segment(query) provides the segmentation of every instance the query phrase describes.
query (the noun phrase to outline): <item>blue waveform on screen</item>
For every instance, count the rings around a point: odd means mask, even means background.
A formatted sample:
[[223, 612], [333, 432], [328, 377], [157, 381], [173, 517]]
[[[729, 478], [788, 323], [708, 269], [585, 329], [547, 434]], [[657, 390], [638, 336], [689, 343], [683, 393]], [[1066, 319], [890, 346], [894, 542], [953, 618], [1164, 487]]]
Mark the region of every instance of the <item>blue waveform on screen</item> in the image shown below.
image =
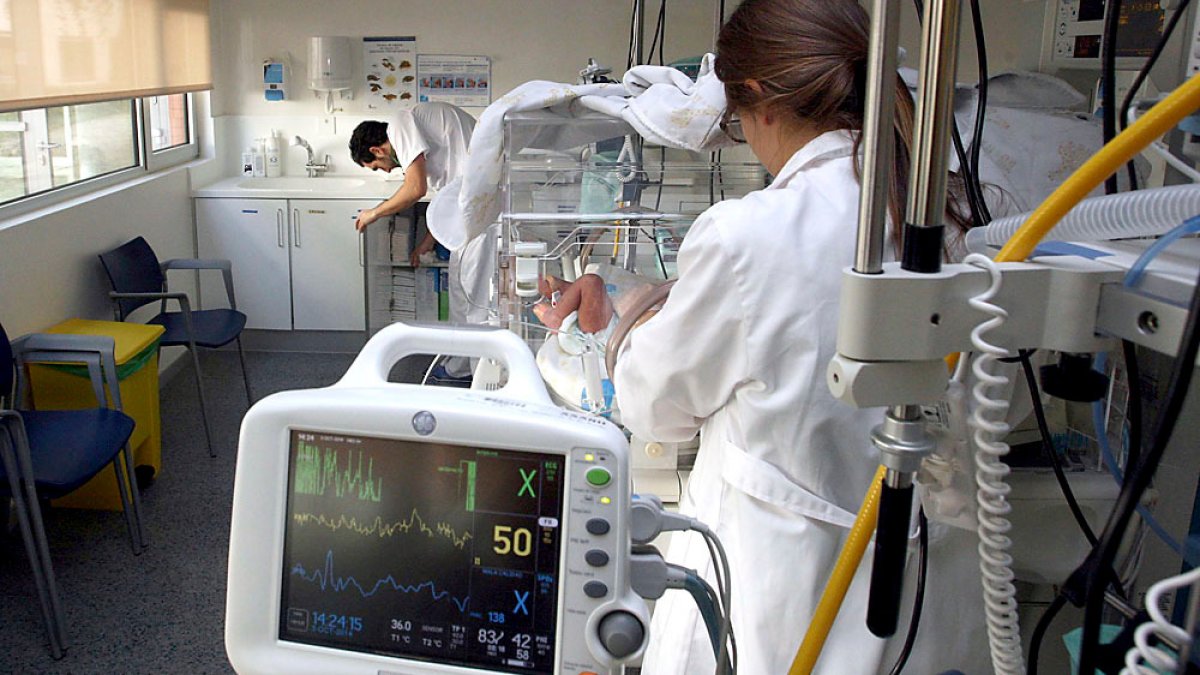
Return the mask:
[[389, 588], [396, 591], [408, 594], [420, 593], [427, 590], [432, 599], [436, 601], [448, 599], [456, 605], [460, 612], [465, 612], [470, 600], [469, 596], [461, 599], [454, 597], [447, 591], [439, 591], [432, 580], [413, 585], [400, 583], [391, 575], [378, 580], [369, 588], [365, 587], [353, 576], [339, 577], [334, 574], [333, 550], [329, 550], [326, 555], [324, 567], [310, 572], [298, 563], [291, 568], [291, 575], [300, 577], [306, 581], [317, 584], [322, 591], [329, 590], [340, 592], [353, 588], [359, 592], [363, 598], [370, 598], [382, 589]]

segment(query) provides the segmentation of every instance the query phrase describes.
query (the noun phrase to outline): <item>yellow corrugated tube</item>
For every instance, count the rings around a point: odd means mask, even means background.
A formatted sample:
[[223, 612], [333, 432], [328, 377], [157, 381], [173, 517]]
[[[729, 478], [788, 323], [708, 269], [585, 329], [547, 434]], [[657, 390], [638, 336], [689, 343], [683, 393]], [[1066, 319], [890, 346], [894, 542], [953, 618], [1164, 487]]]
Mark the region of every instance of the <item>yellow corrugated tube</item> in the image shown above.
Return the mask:
[[789, 670], [789, 675], [807, 675], [812, 672], [848, 589], [874, 532], [877, 518], [882, 482], [887, 468], [881, 465], [876, 472], [848, 537], [840, 553], [833, 571], [830, 576], [809, 627]]

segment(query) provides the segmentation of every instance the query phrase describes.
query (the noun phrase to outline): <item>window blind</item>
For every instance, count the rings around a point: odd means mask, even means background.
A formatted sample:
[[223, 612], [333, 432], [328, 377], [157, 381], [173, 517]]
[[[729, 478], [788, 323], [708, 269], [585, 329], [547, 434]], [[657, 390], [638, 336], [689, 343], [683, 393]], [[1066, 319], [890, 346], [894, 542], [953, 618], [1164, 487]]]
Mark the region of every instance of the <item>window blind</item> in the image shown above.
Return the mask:
[[209, 0], [0, 0], [0, 112], [212, 89], [209, 30]]

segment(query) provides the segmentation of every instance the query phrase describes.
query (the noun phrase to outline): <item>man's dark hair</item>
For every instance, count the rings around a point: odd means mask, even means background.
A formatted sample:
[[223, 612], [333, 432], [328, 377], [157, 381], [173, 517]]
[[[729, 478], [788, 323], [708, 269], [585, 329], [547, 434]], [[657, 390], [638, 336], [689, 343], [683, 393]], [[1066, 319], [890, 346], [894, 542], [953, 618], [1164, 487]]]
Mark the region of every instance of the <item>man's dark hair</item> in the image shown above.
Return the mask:
[[349, 147], [352, 158], [359, 166], [364, 165], [376, 159], [370, 151], [371, 147], [381, 146], [388, 141], [387, 132], [387, 123], [378, 121], [369, 120], [361, 123], [355, 128], [349, 143]]

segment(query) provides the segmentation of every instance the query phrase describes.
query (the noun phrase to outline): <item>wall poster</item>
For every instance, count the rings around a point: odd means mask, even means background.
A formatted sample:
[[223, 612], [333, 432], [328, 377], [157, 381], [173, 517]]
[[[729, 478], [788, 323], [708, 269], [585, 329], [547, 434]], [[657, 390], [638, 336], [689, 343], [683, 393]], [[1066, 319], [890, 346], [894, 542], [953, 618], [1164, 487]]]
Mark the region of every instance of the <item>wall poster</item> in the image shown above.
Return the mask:
[[364, 70], [367, 88], [367, 106], [372, 109], [410, 109], [417, 101], [417, 44], [415, 36], [396, 36], [392, 37], [363, 37]]
[[462, 107], [487, 107], [491, 102], [491, 57], [483, 56], [420, 54], [418, 58], [418, 98], [420, 102], [433, 101], [447, 102]]

